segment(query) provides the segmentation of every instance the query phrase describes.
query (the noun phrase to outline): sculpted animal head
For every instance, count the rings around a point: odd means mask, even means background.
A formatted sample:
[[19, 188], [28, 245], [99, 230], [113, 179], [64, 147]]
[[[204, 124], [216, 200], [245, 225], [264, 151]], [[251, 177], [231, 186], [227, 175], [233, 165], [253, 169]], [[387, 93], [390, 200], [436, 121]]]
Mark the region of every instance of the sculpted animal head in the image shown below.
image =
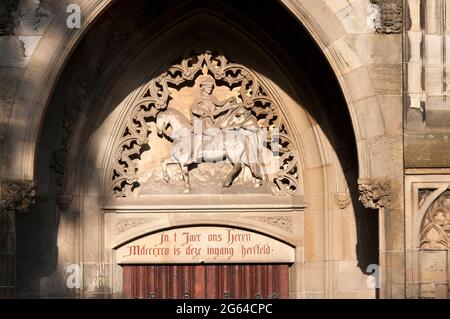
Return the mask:
[[166, 134], [166, 130], [169, 125], [172, 129], [171, 138], [177, 138], [181, 136], [188, 136], [192, 130], [192, 126], [185, 116], [180, 112], [176, 110], [172, 109], [167, 109], [169, 110], [162, 111], [157, 114], [156, 121], [157, 132], [159, 136], [160, 135]]
[[157, 115], [156, 122], [157, 134], [159, 135], [163, 135], [165, 130], [168, 124], [167, 115], [167, 113], [165, 112], [159, 112]]

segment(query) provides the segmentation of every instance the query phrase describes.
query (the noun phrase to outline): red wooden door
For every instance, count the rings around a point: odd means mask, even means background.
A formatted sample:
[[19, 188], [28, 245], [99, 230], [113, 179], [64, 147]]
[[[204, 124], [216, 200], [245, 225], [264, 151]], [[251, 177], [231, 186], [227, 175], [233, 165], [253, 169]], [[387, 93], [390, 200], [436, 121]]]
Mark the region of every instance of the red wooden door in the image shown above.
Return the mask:
[[255, 265], [201, 265], [128, 265], [123, 267], [123, 292], [125, 298], [188, 299], [225, 299], [229, 298], [236, 299], [249, 299], [288, 298], [288, 276], [289, 266], [284, 264], [269, 265], [267, 264]]

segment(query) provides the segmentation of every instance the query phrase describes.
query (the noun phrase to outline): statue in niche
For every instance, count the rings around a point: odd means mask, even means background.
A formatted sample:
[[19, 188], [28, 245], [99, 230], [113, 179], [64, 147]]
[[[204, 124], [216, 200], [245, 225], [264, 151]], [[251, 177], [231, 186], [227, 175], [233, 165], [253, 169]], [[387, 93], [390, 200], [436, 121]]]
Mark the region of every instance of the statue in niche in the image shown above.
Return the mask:
[[[156, 123], [158, 134], [168, 136], [174, 142], [171, 156], [161, 162], [163, 177], [167, 183], [170, 179], [167, 168], [171, 164], [179, 164], [184, 182], [184, 191], [189, 192], [191, 188], [189, 177], [189, 167], [196, 163], [213, 163], [228, 161], [234, 166], [221, 186], [230, 187], [235, 179], [241, 171], [244, 165], [248, 166], [254, 178], [254, 184], [256, 188], [262, 185], [262, 175], [258, 155], [258, 144], [257, 132], [259, 128], [255, 117], [233, 96], [221, 101], [212, 94], [215, 87], [215, 80], [209, 75], [204, 74], [199, 77], [200, 95], [190, 107], [192, 118], [190, 122], [181, 112], [174, 109], [168, 109], [162, 112], [158, 113]], [[166, 130], [171, 127], [171, 134]]]

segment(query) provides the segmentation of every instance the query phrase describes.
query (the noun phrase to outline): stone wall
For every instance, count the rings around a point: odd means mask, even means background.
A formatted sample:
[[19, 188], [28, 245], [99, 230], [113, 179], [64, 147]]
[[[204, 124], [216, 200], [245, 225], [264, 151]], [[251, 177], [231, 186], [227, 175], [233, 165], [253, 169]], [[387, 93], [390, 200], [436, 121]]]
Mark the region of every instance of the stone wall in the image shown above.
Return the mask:
[[405, 33], [404, 55], [405, 67], [405, 163], [405, 168], [445, 168], [449, 166], [448, 145], [449, 123], [448, 82], [449, 53], [448, 48], [449, 31], [448, 20], [449, 14], [447, 1], [434, 0], [430, 1], [409, 1], [405, 12], [407, 21]]
[[[383, 298], [428, 297], [446, 297], [448, 275], [443, 275], [446, 264], [442, 256], [448, 252], [442, 247], [428, 255], [426, 246], [418, 246], [413, 240], [419, 231], [410, 221], [434, 209], [434, 202], [427, 203], [429, 210], [421, 209], [421, 194], [432, 193], [445, 186], [450, 169], [449, 143], [450, 119], [448, 96], [449, 52], [449, 10], [446, 0], [281, 0], [284, 6], [310, 34], [328, 62], [341, 88], [349, 116], [346, 120], [331, 106], [324, 113], [334, 131], [351, 127], [355, 140], [324, 133], [332, 146], [322, 163], [340, 163], [335, 166], [352, 172], [349, 185], [332, 176], [337, 173], [326, 165], [320, 168], [320, 173], [334, 183], [337, 203], [340, 195], [349, 191], [352, 198], [352, 206], [344, 219], [359, 225], [359, 229], [378, 223], [378, 242], [381, 284], [378, 295]], [[77, 297], [82, 295], [65, 290], [64, 282], [66, 264], [86, 261], [86, 284], [94, 283], [103, 266], [102, 234], [98, 233], [92, 251], [91, 261], [79, 235], [105, 225], [105, 221], [100, 213], [90, 219], [80, 214], [83, 203], [81, 193], [66, 194], [66, 181], [53, 157], [59, 149], [64, 154], [66, 132], [59, 125], [69, 126], [69, 130], [80, 130], [89, 117], [89, 110], [73, 114], [79, 103], [81, 108], [93, 93], [92, 89], [132, 34], [141, 30], [147, 21], [124, 23], [124, 8], [108, 11], [111, 1], [58, 1], [54, 0], [26, 1], [5, 0], [0, 3], [0, 145], [1, 180], [37, 180], [38, 201], [30, 216], [20, 220], [22, 231], [18, 239], [28, 248], [21, 252], [20, 284], [24, 286], [24, 295], [40, 297], [53, 296]], [[332, 263], [358, 247], [347, 247], [343, 253], [330, 241], [313, 249], [328, 250], [328, 273], [338, 274], [336, 281], [330, 280], [317, 289], [322, 297], [358, 297], [351, 285], [354, 267], [346, 256], [341, 263]], [[310, 216], [328, 221], [314, 230], [321, 234], [338, 234], [335, 240], [348, 229], [337, 209], [326, 218], [319, 213], [326, 211], [316, 201], [311, 204], [319, 214]], [[27, 275], [27, 260], [40, 260], [30, 251], [29, 244], [38, 232], [42, 242], [49, 238], [53, 247], [41, 255], [39, 274]], [[77, 54], [85, 60], [66, 66], [69, 58], [94, 25], [94, 21], [101, 21], [87, 46], [98, 45], [99, 51], [87, 58], [80, 50]], [[81, 4], [83, 19], [81, 29], [69, 30], [66, 25], [68, 2]], [[62, 99], [67, 89], [74, 109], [56, 105], [54, 115], [46, 113], [56, 87]], [[429, 268], [418, 270], [417, 263], [423, 254], [425, 263], [437, 261], [441, 270], [438, 277], [430, 276]], [[354, 144], [358, 165], [346, 165], [347, 144]], [[310, 84], [320, 83], [321, 76], [311, 71]], [[123, 22], [122, 30], [113, 30], [114, 18]], [[290, 59], [309, 58], [290, 50]], [[311, 269], [321, 276], [322, 266], [310, 264]], [[315, 123], [311, 132], [324, 129], [325, 125]], [[333, 104], [333, 96], [323, 95], [327, 105]], [[60, 77], [65, 71], [68, 81], [58, 84]], [[365, 279], [365, 270], [361, 268], [360, 282]], [[334, 294], [336, 287], [344, 287], [339, 295]], [[356, 241], [366, 236], [359, 230]], [[358, 195], [367, 209], [356, 202]], [[62, 251], [60, 244], [72, 248]], [[59, 119], [50, 125], [52, 116]], [[299, 293], [295, 297], [313, 296]], [[440, 288], [430, 289], [436, 282]], [[37, 243], [43, 250], [46, 243]], [[44, 125], [55, 129], [43, 130]], [[417, 185], [417, 193], [410, 193]], [[254, 8], [256, 13], [258, 5], [255, 0]]]
[[[406, 244], [407, 250], [407, 296], [411, 298], [448, 298], [448, 263], [447, 259], [448, 249], [446, 232], [439, 227], [445, 227], [447, 210], [445, 201], [449, 169], [449, 149], [448, 136], [450, 132], [450, 110], [448, 100], [448, 79], [449, 55], [448, 51], [449, 31], [448, 20], [449, 14], [447, 1], [434, 0], [430, 1], [415, 1], [409, 0], [407, 4], [405, 15], [406, 21], [404, 39], [404, 97], [405, 113], [404, 120], [405, 134], [405, 200], [407, 204]], [[441, 244], [429, 243], [433, 234]]]
[[[55, 1], [25, 1], [7, 0], [0, 3], [0, 75], [2, 79], [0, 86], [0, 153], [2, 157], [2, 162], [5, 162], [6, 148], [5, 141], [8, 121], [12, 112], [12, 106], [30, 58], [53, 18], [55, 11]], [[8, 173], [3, 172], [3, 176]]]

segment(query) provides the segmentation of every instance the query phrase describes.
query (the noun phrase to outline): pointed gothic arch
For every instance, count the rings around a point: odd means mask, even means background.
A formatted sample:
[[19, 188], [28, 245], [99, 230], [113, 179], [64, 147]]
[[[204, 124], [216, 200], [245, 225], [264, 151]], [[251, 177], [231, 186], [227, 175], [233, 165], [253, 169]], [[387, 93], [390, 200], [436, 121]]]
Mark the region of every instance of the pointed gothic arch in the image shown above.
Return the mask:
[[[170, 66], [174, 60], [157, 53], [157, 48], [167, 47], [167, 41], [173, 41], [174, 52], [178, 53], [185, 43], [193, 40], [167, 31], [171, 29], [167, 25], [158, 31], [158, 35], [150, 36], [144, 32], [130, 45], [137, 44], [135, 50], [116, 52], [99, 61], [95, 68], [86, 67], [81, 73], [77, 88], [70, 92], [68, 100], [76, 101], [62, 109], [61, 91], [76, 86], [68, 80], [74, 70], [70, 62], [64, 72], [69, 75], [58, 84], [44, 122], [41, 138], [54, 134], [57, 139], [61, 135], [63, 147], [41, 143], [37, 163], [41, 168], [53, 164], [53, 172], [40, 171], [37, 175], [49, 185], [44, 192], [51, 197], [51, 201], [66, 199], [60, 196], [72, 196], [67, 209], [82, 217], [78, 225], [87, 236], [78, 238], [84, 254], [78, 261], [86, 264], [87, 281], [91, 280], [88, 269], [90, 263], [96, 263], [98, 258], [106, 261], [112, 272], [118, 271], [111, 262], [111, 247], [105, 244], [114, 234], [103, 227], [118, 222], [109, 213], [113, 211], [128, 218], [127, 223], [141, 225], [135, 211], [168, 214], [172, 211], [180, 212], [185, 202], [175, 200], [170, 208], [152, 201], [153, 208], [141, 198], [133, 202], [109, 203], [103, 192], [99, 191], [106, 180], [111, 179], [111, 171], [108, 166], [114, 143], [109, 142], [113, 131], [119, 132], [122, 121], [116, 119], [126, 114], [125, 109], [139, 100], [139, 88], [155, 78], [155, 70], [169, 61]], [[283, 58], [290, 58], [275, 47], [271, 55], [254, 44], [232, 40], [237, 38], [255, 40], [254, 36], [228, 22], [229, 33], [216, 33], [224, 41], [229, 41], [229, 52], [242, 52], [242, 64], [264, 79], [269, 91], [278, 92], [279, 96], [273, 99], [291, 105], [283, 112], [290, 115], [288, 130], [295, 140], [295, 148], [301, 148], [298, 163], [307, 167], [298, 168], [299, 175], [307, 173], [299, 195], [287, 200], [268, 194], [256, 202], [250, 198], [240, 209], [261, 214], [250, 217], [254, 223], [279, 237], [287, 237], [297, 244], [298, 260], [293, 269], [313, 276], [308, 269], [302, 269], [303, 257], [306, 264], [323, 263], [333, 259], [334, 247], [339, 245], [326, 229], [334, 223], [330, 213], [334, 209], [329, 199], [335, 191], [347, 194], [346, 186], [348, 177], [343, 171], [341, 162], [333, 149], [333, 138], [323, 110], [307, 80], [301, 76], [295, 78], [282, 72], [290, 67], [284, 65], [282, 60], [271, 59], [278, 54]], [[236, 213], [231, 196], [228, 200], [218, 201], [222, 208], [206, 203], [190, 206], [193, 221], [199, 223], [204, 217], [195, 213], [200, 209], [210, 209], [220, 213], [231, 213], [226, 218], [239, 220], [241, 216]], [[360, 176], [370, 176], [370, 161], [364, 150], [366, 141], [357, 133], [356, 143], [358, 147]], [[320, 268], [317, 272], [319, 279], [320, 293], [325, 295], [336, 288], [326, 288], [326, 269]], [[179, 21], [202, 19], [211, 14], [203, 10], [179, 17]], [[299, 296], [306, 291], [314, 294], [313, 287], [301, 287], [302, 283], [297, 282], [292, 285], [293, 296]], [[97, 30], [93, 25], [90, 37], [86, 36], [84, 44], [88, 46], [95, 42], [95, 37], [102, 34], [100, 26]], [[51, 120], [53, 109], [62, 121], [62, 127], [47, 125]], [[113, 35], [112, 48], [120, 47], [121, 33]], [[23, 165], [20, 171], [24, 178], [35, 174]], [[292, 224], [292, 233], [280, 226], [280, 219]], [[46, 107], [39, 101], [34, 112], [42, 115]], [[124, 58], [137, 62], [130, 68], [124, 68]], [[66, 219], [59, 224], [67, 231], [71, 227]], [[342, 74], [337, 77], [343, 83], [347, 83], [348, 75]], [[347, 100], [351, 109], [355, 99], [349, 94]], [[361, 270], [357, 269], [356, 260], [352, 271], [361, 276]], [[52, 159], [45, 158], [49, 153], [62, 155]], [[375, 124], [381, 117], [375, 107]], [[381, 134], [380, 125], [376, 130], [368, 135]], [[35, 153], [33, 142], [28, 144], [30, 152]], [[314, 235], [307, 235], [304, 229], [313, 229]], [[349, 80], [361, 85], [361, 78]], [[58, 194], [58, 189], [62, 184], [63, 194]], [[351, 112], [354, 124], [358, 117]], [[199, 198], [194, 196], [191, 201], [195, 204]], [[113, 284], [110, 289], [118, 289], [117, 284]], [[291, 74], [298, 70], [292, 65]], [[349, 232], [352, 236], [358, 236], [355, 231]], [[79, 59], [74, 65], [82, 65]], [[147, 45], [153, 48], [145, 51]], [[69, 142], [64, 145], [67, 135]], [[74, 51], [75, 59], [79, 52]], [[300, 238], [293, 235], [301, 233]], [[137, 48], [143, 49], [143, 55]], [[356, 178], [351, 179], [356, 185]], [[69, 134], [65, 130], [69, 126]]]

